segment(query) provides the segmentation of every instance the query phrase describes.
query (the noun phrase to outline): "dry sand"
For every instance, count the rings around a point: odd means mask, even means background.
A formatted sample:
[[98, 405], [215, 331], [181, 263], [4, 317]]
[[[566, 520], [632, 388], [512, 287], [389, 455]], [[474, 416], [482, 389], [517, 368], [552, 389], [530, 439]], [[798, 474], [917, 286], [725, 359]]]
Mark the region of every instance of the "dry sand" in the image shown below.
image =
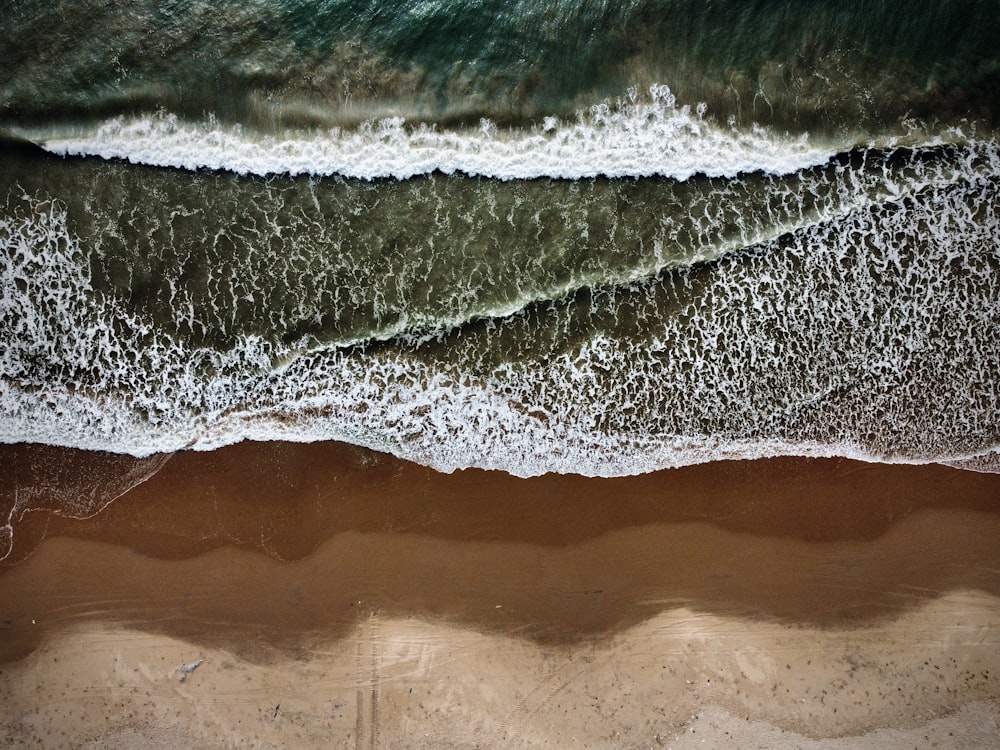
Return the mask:
[[[145, 476], [141, 467], [118, 458], [33, 446], [8, 447], [0, 478], [2, 497], [29, 499], [14, 516], [14, 543], [0, 576], [0, 747], [117, 748], [319, 748], [1000, 747], [1000, 477], [941, 467], [883, 467], [846, 462], [785, 460], [713, 465], [607, 482], [555, 476], [526, 481], [477, 471], [447, 476], [346, 446], [270, 444], [175, 456], [109, 506], [107, 495]], [[71, 491], [82, 521], [52, 513], [64, 507]], [[183, 681], [177, 667], [202, 661]]]
[[[865, 628], [828, 631], [710, 615], [674, 608], [608, 639], [559, 647], [412, 618], [390, 618], [368, 608], [350, 633], [326, 645], [262, 663], [241, 659], [232, 653], [160, 635], [92, 625], [61, 632], [25, 660], [4, 667], [0, 697], [7, 717], [0, 729], [3, 747], [172, 748], [371, 748], [648, 748], [673, 747], [792, 748], [905, 747], [980, 748], [997, 746], [1000, 729], [995, 675], [1000, 674], [998, 600], [978, 593], [953, 593], [891, 622]], [[177, 665], [205, 660], [181, 683]]]

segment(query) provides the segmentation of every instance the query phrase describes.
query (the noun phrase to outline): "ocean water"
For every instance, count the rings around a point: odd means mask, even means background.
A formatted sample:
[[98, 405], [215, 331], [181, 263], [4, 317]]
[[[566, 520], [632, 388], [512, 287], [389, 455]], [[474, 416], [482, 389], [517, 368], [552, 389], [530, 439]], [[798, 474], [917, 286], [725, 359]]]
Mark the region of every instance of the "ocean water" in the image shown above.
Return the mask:
[[501, 3], [471, 0], [279, 2], [90, 2], [70, 5], [15, 1], [0, 8], [0, 342], [0, 440], [80, 447], [139, 456], [253, 440], [340, 440], [388, 452], [446, 471], [475, 465], [528, 476], [552, 471], [616, 476], [723, 458], [781, 455], [837, 455], [891, 462], [948, 462], [995, 471], [1000, 440], [1000, 149], [995, 127], [1000, 105], [1000, 2], [774, 2], [677, 0]]

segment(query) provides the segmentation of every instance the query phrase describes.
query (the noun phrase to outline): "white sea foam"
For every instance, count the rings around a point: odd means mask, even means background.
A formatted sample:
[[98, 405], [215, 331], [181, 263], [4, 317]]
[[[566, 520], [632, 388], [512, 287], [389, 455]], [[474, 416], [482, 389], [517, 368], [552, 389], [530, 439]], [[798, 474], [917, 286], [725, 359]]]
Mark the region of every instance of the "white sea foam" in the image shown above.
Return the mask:
[[189, 169], [215, 169], [255, 175], [282, 174], [338, 175], [364, 179], [389, 178], [403, 179], [434, 172], [455, 173], [503, 179], [665, 176], [685, 181], [693, 175], [726, 176], [752, 172], [786, 174], [827, 161], [834, 151], [809, 144], [808, 136], [781, 136], [756, 127], [746, 128], [715, 124], [705, 116], [704, 107], [679, 106], [667, 86], [653, 85], [647, 98], [632, 90], [624, 101], [599, 104], [579, 113], [574, 122], [548, 116], [533, 130], [504, 130], [485, 120], [475, 130], [447, 131], [424, 125], [409, 127], [402, 118], [390, 118], [364, 124], [359, 129], [293, 133], [285, 137], [263, 136], [212, 121], [196, 125], [166, 113], [134, 119], [117, 118], [73, 137], [52, 137], [28, 133], [52, 153], [120, 158], [133, 163]]
[[[10, 504], [5, 524], [0, 527], [0, 562], [10, 554], [14, 527], [30, 512], [45, 509], [61, 516], [84, 519], [94, 516], [120, 497], [151, 478], [168, 462], [172, 454], [156, 454], [138, 461], [122, 455], [102, 453], [94, 457], [83, 466], [72, 466], [67, 472], [58, 461], [46, 466], [46, 482], [26, 482], [17, 489]], [[12, 470], [19, 471], [16, 465]]]
[[[613, 476], [724, 458], [750, 458], [780, 454], [839, 455], [879, 461], [926, 462], [967, 458], [997, 449], [1000, 397], [994, 375], [1000, 352], [996, 313], [997, 263], [1000, 256], [995, 144], [986, 175], [975, 168], [951, 185], [934, 185], [883, 208], [871, 206], [766, 243], [759, 252], [728, 256], [696, 275], [632, 284], [625, 299], [642, 325], [635, 335], [594, 332], [540, 360], [533, 354], [486, 366], [478, 354], [491, 348], [491, 330], [463, 333], [444, 354], [413, 352], [403, 347], [321, 348], [298, 354], [285, 345], [246, 336], [227, 352], [194, 347], [172, 340], [127, 306], [96, 294], [90, 286], [87, 262], [57, 203], [30, 196], [0, 225], [4, 267], [0, 327], [7, 348], [0, 352], [0, 440], [42, 442], [144, 455], [186, 447], [208, 449], [245, 439], [342, 440], [390, 452], [447, 471], [474, 465], [524, 475], [553, 471]], [[531, 324], [558, 330], [566, 325], [570, 309], [555, 302]], [[592, 302], [602, 316], [617, 313], [614, 293]], [[676, 300], [676, 314], [662, 315], [662, 300]], [[517, 329], [520, 315], [494, 324]]]

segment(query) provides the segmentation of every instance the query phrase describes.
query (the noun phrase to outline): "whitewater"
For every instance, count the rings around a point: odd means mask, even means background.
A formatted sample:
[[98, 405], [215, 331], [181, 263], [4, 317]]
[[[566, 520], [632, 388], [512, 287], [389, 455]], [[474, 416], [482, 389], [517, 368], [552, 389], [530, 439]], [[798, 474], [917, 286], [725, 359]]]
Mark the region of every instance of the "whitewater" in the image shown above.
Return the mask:
[[694, 175], [728, 176], [757, 171], [782, 175], [827, 161], [836, 151], [809, 144], [808, 136], [775, 136], [758, 127], [737, 128], [734, 122], [720, 125], [706, 118], [705, 104], [679, 106], [668, 86], [658, 84], [641, 93], [633, 87], [623, 99], [602, 102], [579, 112], [573, 121], [547, 116], [530, 129], [501, 128], [484, 118], [475, 130], [441, 130], [432, 123], [407, 124], [403, 116], [364, 122], [358, 128], [282, 134], [254, 133], [238, 125], [224, 125], [212, 118], [201, 124], [186, 122], [166, 112], [140, 118], [118, 117], [76, 135], [47, 137], [43, 131], [21, 130], [22, 136], [41, 143], [50, 153], [122, 159], [130, 163], [189, 169], [221, 169], [243, 175], [302, 174], [366, 179], [404, 179], [436, 172], [510, 180], [546, 177], [570, 179], [662, 176], [684, 181]]
[[[581, 111], [574, 123], [547, 118], [534, 132], [483, 125], [478, 132], [447, 132], [384, 121], [347, 133], [299, 135], [281, 142], [216, 124], [195, 125], [164, 115], [105, 123], [86, 136], [38, 139], [50, 153], [85, 157], [31, 156], [9, 186], [0, 231], [3, 265], [0, 331], [8, 345], [0, 358], [0, 438], [148, 456], [187, 448], [207, 450], [242, 440], [341, 440], [388, 452], [447, 471], [475, 466], [527, 476], [552, 471], [608, 476], [713, 460], [795, 454], [899, 462], [968, 461], [987, 468], [999, 444], [998, 266], [997, 190], [1000, 166], [996, 142], [952, 129], [839, 151], [759, 128], [719, 126], [699, 107], [680, 107], [665, 86]], [[401, 238], [381, 255], [371, 255], [372, 235]]]

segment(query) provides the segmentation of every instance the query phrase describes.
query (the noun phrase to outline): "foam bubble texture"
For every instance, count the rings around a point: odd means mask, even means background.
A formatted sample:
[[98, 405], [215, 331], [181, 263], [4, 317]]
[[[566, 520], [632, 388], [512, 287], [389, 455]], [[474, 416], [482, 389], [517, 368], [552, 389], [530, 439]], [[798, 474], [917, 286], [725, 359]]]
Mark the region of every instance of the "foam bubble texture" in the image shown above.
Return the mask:
[[175, 115], [162, 114], [135, 119], [115, 118], [82, 135], [45, 139], [43, 146], [53, 153], [120, 158], [136, 164], [193, 169], [222, 169], [245, 175], [291, 174], [334, 175], [366, 179], [390, 178], [403, 179], [436, 172], [507, 179], [663, 176], [683, 180], [695, 175], [728, 176], [751, 172], [786, 174], [827, 161], [833, 151], [810, 145], [806, 137], [781, 137], [758, 128], [719, 127], [704, 117], [704, 107], [679, 106], [666, 85], [652, 85], [646, 98], [631, 90], [627, 99], [595, 105], [579, 112], [576, 121], [569, 122], [548, 116], [532, 131], [502, 129], [485, 119], [476, 130], [446, 131], [423, 125], [410, 128], [399, 116], [366, 123], [357, 129], [292, 134], [287, 137], [256, 136], [239, 127], [225, 127], [212, 121], [199, 125], [180, 121]]
[[[983, 455], [1000, 446], [1000, 399], [995, 374], [1000, 366], [1000, 241], [997, 144], [968, 145], [947, 157], [946, 180], [923, 179], [881, 202], [868, 202], [707, 263], [616, 286], [590, 288], [429, 337], [404, 337], [350, 346], [317, 345], [309, 350], [247, 334], [222, 351], [177, 339], [117, 298], [93, 289], [89, 265], [59, 203], [39, 195], [22, 195], [0, 224], [3, 265], [0, 336], [8, 345], [0, 355], [0, 440], [44, 442], [144, 455], [186, 447], [209, 448], [244, 439], [343, 440], [380, 449], [445, 470], [477, 465], [523, 475], [553, 471], [612, 476], [707, 460], [780, 454], [837, 455], [888, 461], [938, 461]], [[918, 153], [903, 171], [924, 169]]]

